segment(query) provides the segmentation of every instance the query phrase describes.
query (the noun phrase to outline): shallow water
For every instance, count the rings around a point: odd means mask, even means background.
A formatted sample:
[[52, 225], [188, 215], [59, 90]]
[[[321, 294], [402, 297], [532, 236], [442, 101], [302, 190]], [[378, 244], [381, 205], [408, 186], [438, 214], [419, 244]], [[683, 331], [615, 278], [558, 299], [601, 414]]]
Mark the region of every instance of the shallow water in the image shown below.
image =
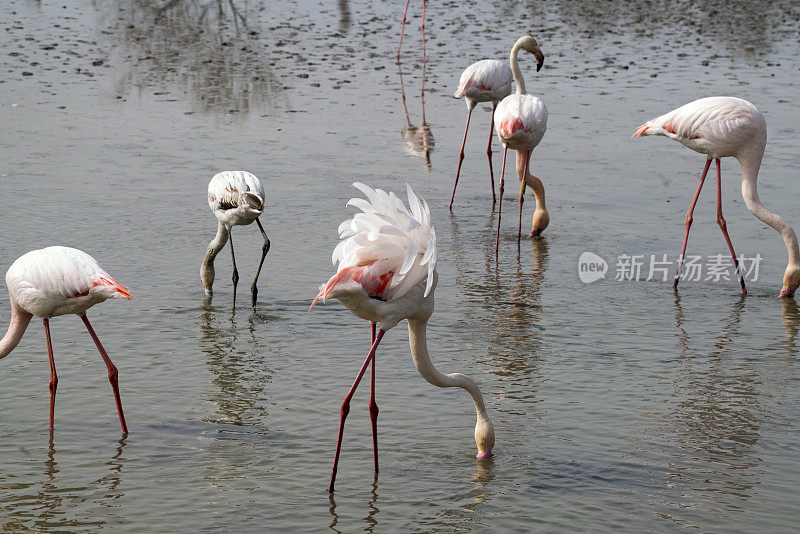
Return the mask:
[[[8, 0], [0, 8], [0, 119], [7, 128], [0, 139], [3, 270], [24, 251], [53, 244], [73, 245], [90, 253], [135, 294], [135, 300], [107, 302], [88, 313], [118, 370], [130, 434], [122, 440], [103, 364], [76, 317], [52, 320], [53, 339], [60, 380], [54, 437], [47, 434], [48, 364], [40, 323], [34, 322], [17, 350], [0, 363], [0, 524], [3, 530], [91, 530], [109, 526], [138, 531], [474, 531], [677, 530], [686, 526], [705, 531], [791, 531], [797, 517], [800, 306], [776, 298], [787, 256], [781, 238], [746, 212], [739, 191], [738, 164], [723, 161], [725, 216], [738, 254], [764, 257], [744, 299], [735, 281], [683, 282], [677, 295], [668, 281], [613, 280], [620, 254], [678, 255], [685, 212], [703, 165], [702, 157], [662, 138], [628, 139], [643, 121], [703, 95], [731, 94], [752, 100], [767, 117], [770, 137], [759, 183], [763, 203], [797, 225], [796, 183], [800, 162], [796, 137], [799, 9], [792, 2], [708, 3], [502, 2], [428, 4], [425, 116], [421, 110], [422, 63], [419, 5], [412, 1], [401, 63], [408, 115], [404, 110], [395, 56], [402, 2], [196, 2]], [[326, 493], [342, 399], [369, 346], [369, 327], [335, 302], [306, 311], [318, 285], [331, 275], [330, 253], [355, 180], [401, 192], [405, 181], [430, 202], [440, 249], [437, 307], [428, 329], [432, 357], [441, 370], [466, 372], [481, 384], [498, 434], [494, 458], [474, 460], [472, 403], [463, 392], [434, 388], [419, 377], [410, 359], [404, 325], [388, 333], [377, 354], [381, 474], [373, 482], [367, 386], [357, 392], [346, 431], [335, 496]], [[453, 214], [446, 211], [466, 114], [464, 104], [450, 98], [462, 69], [479, 58], [504, 58], [511, 43], [526, 30], [535, 34], [547, 58], [540, 74], [522, 57], [529, 90], [543, 97], [550, 111], [549, 129], [531, 164], [546, 185], [552, 222], [543, 239], [515, 241], [517, 181], [510, 166], [498, 262], [493, 254], [495, 223], [486, 179], [487, 106], [476, 107]], [[227, 250], [219, 256], [213, 303], [205, 303], [197, 270], [217, 224], [205, 201], [207, 182], [216, 171], [247, 168], [263, 180], [268, 198], [263, 222], [271, 240], [255, 310], [248, 306], [248, 290], [261, 252], [256, 226], [234, 230], [241, 281], [234, 314]], [[728, 254], [715, 221], [711, 179], [695, 211], [689, 254]], [[589, 250], [609, 261], [607, 279], [586, 285], [578, 279], [577, 257]], [[500, 148], [495, 141], [495, 171], [499, 180]]]

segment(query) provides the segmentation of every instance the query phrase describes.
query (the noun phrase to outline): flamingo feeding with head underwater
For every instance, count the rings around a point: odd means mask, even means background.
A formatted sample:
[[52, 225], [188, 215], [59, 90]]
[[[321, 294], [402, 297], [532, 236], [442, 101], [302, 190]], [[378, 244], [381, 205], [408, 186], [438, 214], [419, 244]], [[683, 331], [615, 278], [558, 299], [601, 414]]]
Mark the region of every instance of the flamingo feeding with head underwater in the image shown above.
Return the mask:
[[[532, 36], [528, 35], [520, 38], [511, 49], [510, 63], [516, 85], [516, 92], [504, 98], [498, 106], [494, 119], [494, 124], [499, 138], [504, 147], [500, 184], [500, 204], [498, 208], [498, 224], [496, 242], [496, 254], [499, 246], [500, 224], [504, 186], [505, 163], [508, 147], [516, 151], [516, 168], [521, 184], [519, 201], [518, 242], [521, 235], [521, 222], [525, 188], [528, 184], [534, 192], [537, 205], [533, 216], [532, 227], [529, 237], [540, 235], [549, 224], [549, 215], [545, 203], [545, 193], [542, 181], [528, 171], [532, 151], [539, 144], [545, 133], [547, 125], [548, 111], [542, 100], [536, 96], [526, 93], [526, 86], [517, 59], [519, 49], [538, 50], [538, 45]], [[537, 56], [537, 72], [541, 66], [543, 56], [540, 50]]]
[[236, 265], [231, 232], [231, 228], [236, 225], [249, 225], [255, 220], [264, 239], [261, 259], [251, 289], [252, 303], [255, 307], [258, 291], [256, 285], [265, 258], [270, 248], [270, 242], [259, 219], [264, 207], [264, 189], [259, 179], [254, 175], [245, 171], [223, 171], [212, 177], [208, 187], [208, 204], [218, 221], [217, 234], [208, 246], [207, 252], [201, 266], [201, 279], [205, 289], [206, 296], [212, 296], [213, 292], [212, 288], [215, 276], [214, 259], [230, 238], [233, 267], [232, 279], [234, 288], [233, 303], [235, 307], [236, 289], [239, 277]]
[[[341, 240], [333, 251], [333, 262], [338, 265], [337, 273], [322, 286], [311, 307], [320, 299], [336, 298], [356, 315], [371, 322], [373, 338], [370, 350], [352, 386], [342, 402], [338, 437], [329, 490], [333, 491], [337, 471], [345, 420], [349, 412], [350, 401], [368, 366], [372, 363], [371, 388], [369, 411], [372, 423], [375, 474], [378, 471], [377, 428], [378, 409], [375, 399], [375, 352], [386, 331], [396, 326], [403, 319], [407, 320], [411, 353], [415, 366], [424, 379], [437, 387], [461, 387], [469, 393], [473, 400], [477, 416], [474, 436], [478, 449], [477, 458], [489, 457], [494, 445], [494, 428], [488, 416], [480, 389], [472, 379], [460, 373], [442, 374], [433, 366], [427, 349], [426, 328], [434, 307], [434, 290], [437, 282], [436, 265], [436, 240], [427, 203], [419, 200], [407, 184], [409, 209], [394, 193], [372, 189], [360, 183], [352, 184], [366, 195], [367, 199], [353, 198], [347, 203], [362, 211], [338, 226]], [[380, 328], [375, 336], [376, 322]]]
[[[482, 60], [468, 66], [461, 74], [458, 88], [454, 94], [454, 98], [464, 98], [468, 109], [466, 124], [460, 150], [456, 176], [449, 206], [451, 210], [464, 156], [464, 149], [472, 111], [479, 102], [492, 102], [492, 111], [487, 152], [490, 174], [490, 181], [494, 204], [496, 200], [492, 162], [492, 152], [491, 148], [493, 135], [495, 113], [499, 102], [511, 94], [511, 86], [514, 76], [510, 67], [505, 62], [497, 60]], [[517, 52], [521, 47], [535, 55], [537, 62], [537, 72], [541, 69], [544, 59], [542, 52], [535, 43], [524, 37], [517, 41]]]
[[717, 221], [730, 252], [741, 287], [742, 293], [746, 294], [745, 284], [722, 212], [721, 195], [721, 157], [733, 157], [738, 160], [742, 169], [742, 196], [749, 211], [759, 219], [780, 233], [785, 243], [789, 258], [783, 281], [780, 297], [792, 297], [800, 284], [800, 254], [796, 235], [792, 227], [784, 219], [768, 210], [760, 201], [757, 189], [757, 179], [766, 144], [767, 134], [765, 119], [753, 104], [743, 99], [732, 97], [708, 97], [694, 101], [649, 121], [638, 128], [633, 136], [660, 135], [668, 137], [699, 153], [706, 155], [707, 160], [696, 191], [685, 218], [685, 231], [674, 284], [677, 288], [685, 255], [694, 209], [712, 160], [716, 161]]
[[54, 413], [56, 392], [58, 381], [50, 336], [49, 321], [52, 317], [68, 314], [76, 314], [80, 316], [107, 367], [109, 381], [113, 389], [119, 418], [123, 433], [128, 433], [118, 387], [118, 371], [110, 359], [86, 316], [86, 311], [91, 307], [110, 298], [131, 299], [133, 295], [109, 275], [95, 259], [81, 251], [70, 247], [55, 246], [28, 252], [16, 260], [6, 272], [6, 282], [10, 297], [11, 317], [9, 328], [0, 342], [0, 360], [16, 348], [33, 316], [41, 317], [43, 323], [51, 373], [49, 385], [50, 395], [49, 429], [54, 430]]

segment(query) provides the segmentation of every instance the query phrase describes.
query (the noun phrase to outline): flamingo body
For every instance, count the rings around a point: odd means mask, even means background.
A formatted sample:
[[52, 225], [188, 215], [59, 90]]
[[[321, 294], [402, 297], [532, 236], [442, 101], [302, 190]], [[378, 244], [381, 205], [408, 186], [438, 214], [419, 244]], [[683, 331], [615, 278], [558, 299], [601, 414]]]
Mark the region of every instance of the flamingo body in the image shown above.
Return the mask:
[[75, 248], [55, 246], [31, 251], [18, 258], [6, 272], [6, 283], [12, 299], [23, 309], [34, 316], [45, 318], [68, 314], [82, 315], [91, 307], [110, 298], [130, 299], [132, 294], [112, 278], [93, 257]]
[[743, 99], [732, 97], [707, 97], [689, 103], [665, 114], [648, 121], [637, 130], [634, 136], [653, 135], [660, 135], [668, 137], [699, 153], [705, 154], [712, 158], [735, 157], [743, 151], [762, 150], [767, 138], [766, 122], [763, 116], [753, 104]]
[[461, 75], [458, 88], [454, 94], [455, 99], [465, 97], [467, 105], [471, 107], [478, 102], [498, 102], [512, 92], [513, 75], [507, 63], [497, 60], [491, 60], [487, 59], [476, 62], [466, 68]]
[[229, 228], [234, 225], [249, 225], [262, 214], [264, 202], [264, 189], [259, 179], [254, 175], [246, 171], [224, 171], [215, 175], [208, 184], [208, 203], [210, 208], [219, 221]]
[[504, 98], [499, 104], [495, 115], [494, 122], [498, 137], [503, 145], [515, 150], [525, 152], [532, 150], [540, 143], [546, 131], [547, 126], [548, 110], [541, 99], [531, 94], [513, 94]]
[[[384, 334], [404, 319], [408, 321], [409, 341], [414, 364], [424, 379], [439, 387], [462, 387], [472, 396], [477, 416], [475, 436], [479, 459], [488, 456], [494, 445], [494, 429], [486, 411], [481, 392], [475, 382], [461, 373], [443, 374], [436, 370], [429, 357], [426, 341], [426, 326], [434, 307], [434, 290], [437, 282], [436, 265], [437, 260], [435, 231], [432, 227], [428, 205], [407, 186], [409, 207], [392, 193], [372, 189], [360, 183], [354, 183], [368, 197], [351, 199], [348, 204], [362, 211], [340, 225], [339, 232], [342, 239], [333, 252], [333, 262], [338, 265], [337, 273], [321, 286], [312, 306], [320, 299], [336, 298], [357, 316], [370, 321], [373, 326], [373, 340], [371, 348], [350, 390], [342, 403], [339, 432], [329, 491], [333, 491], [345, 421], [353, 394], [368, 366], [372, 364], [370, 411], [372, 422], [375, 471], [378, 472], [377, 431], [378, 407], [374, 400], [375, 382], [375, 351]], [[380, 329], [375, 337], [374, 326], [380, 324]]]

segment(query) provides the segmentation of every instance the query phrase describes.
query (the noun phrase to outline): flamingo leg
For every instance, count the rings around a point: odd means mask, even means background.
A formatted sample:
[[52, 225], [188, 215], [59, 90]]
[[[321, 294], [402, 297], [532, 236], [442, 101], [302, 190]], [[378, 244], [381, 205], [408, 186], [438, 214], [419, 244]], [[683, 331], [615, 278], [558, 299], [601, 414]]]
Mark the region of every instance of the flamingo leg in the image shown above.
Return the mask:
[[502, 209], [502, 202], [504, 190], [504, 175], [507, 152], [507, 146], [504, 148], [502, 165], [501, 170], [501, 175], [499, 187], [499, 195], [498, 218], [498, 223], [496, 239], [496, 245], [495, 252], [497, 256], [499, 246], [500, 224]]
[[112, 362], [108, 356], [98, 337], [92, 327], [86, 315], [84, 313], [81, 317], [101, 356], [108, 369], [108, 378], [113, 390], [119, 418], [123, 433], [126, 434], [128, 433], [121, 401], [118, 384], [118, 371], [116, 367]]
[[345, 421], [350, 409], [350, 402], [368, 366], [372, 360], [375, 352], [380, 341], [385, 333], [384, 329], [380, 329], [363, 364], [362, 365], [354, 382], [344, 399], [341, 405], [340, 416], [340, 424], [334, 461], [328, 492], [333, 492], [338, 465]]
[[493, 205], [496, 204], [496, 199], [494, 181], [492, 161], [492, 143], [494, 131], [494, 118], [497, 105], [497, 102], [494, 102], [490, 122], [490, 127], [489, 138], [487, 148], [487, 154], [489, 165], [490, 176], [490, 180], [493, 198]]
[[746, 291], [744, 279], [739, 269], [738, 259], [737, 258], [731, 241], [727, 231], [727, 225], [722, 213], [721, 184], [721, 163], [719, 158], [716, 158], [717, 197], [717, 222], [723, 234], [725, 240], [730, 252], [741, 287], [743, 296], [748, 292]]
[[399, 42], [397, 54], [397, 59], [399, 62], [400, 56], [400, 52], [402, 44], [405, 22], [406, 24], [406, 16], [410, 0], [407, 0], [402, 20], [401, 29], [400, 41]]
[[452, 207], [457, 185], [459, 179], [460, 173], [461, 168], [464, 157], [464, 149], [467, 136], [468, 129], [472, 112], [476, 104], [471, 102], [468, 110], [468, 114], [461, 147], [459, 155], [459, 160], [457, 168], [457, 172], [456, 176], [449, 206], [450, 211], [452, 211]]
[[236, 294], [237, 286], [239, 279], [238, 271], [236, 266], [234, 248], [232, 240], [232, 232], [229, 232], [229, 237], [233, 268], [232, 278], [233, 286], [233, 305], [235, 308]]
[[[378, 463], [378, 452], [377, 429], [377, 421], [379, 410], [375, 398], [375, 380], [376, 372], [375, 368], [376, 364], [376, 359], [373, 355], [371, 370], [370, 391], [369, 410], [372, 426], [374, 461], [374, 470], [376, 474], [379, 472]], [[376, 323], [371, 322], [371, 343], [375, 343], [376, 329]]]
[[711, 164], [711, 159], [709, 158], [706, 162], [704, 169], [701, 176], [700, 181], [685, 218], [685, 230], [681, 253], [679, 257], [678, 266], [673, 285], [676, 289], [677, 288], [680, 278], [682, 266], [684, 259], [688, 241], [689, 231], [693, 221], [693, 213], [708, 171]]
[[54, 413], [56, 393], [58, 383], [58, 379], [53, 354], [48, 318], [43, 318], [43, 322], [51, 374], [49, 385], [50, 397], [50, 404], [49, 427], [51, 432], [54, 428]]
[[262, 247], [262, 254], [258, 269], [255, 278], [251, 287], [252, 305], [255, 306], [257, 298], [258, 291], [256, 286], [258, 278], [260, 274], [263, 264], [265, 258], [270, 248], [270, 241], [263, 228], [258, 218], [256, 218], [256, 222], [262, 235], [264, 239], [264, 243]]
[[521, 184], [519, 196], [519, 209], [518, 232], [518, 242], [520, 241], [521, 235], [521, 231], [522, 209], [524, 202], [524, 196], [526, 185], [525, 179], [527, 176], [529, 167], [529, 163], [532, 151], [528, 151], [526, 155], [525, 165], [521, 179]]

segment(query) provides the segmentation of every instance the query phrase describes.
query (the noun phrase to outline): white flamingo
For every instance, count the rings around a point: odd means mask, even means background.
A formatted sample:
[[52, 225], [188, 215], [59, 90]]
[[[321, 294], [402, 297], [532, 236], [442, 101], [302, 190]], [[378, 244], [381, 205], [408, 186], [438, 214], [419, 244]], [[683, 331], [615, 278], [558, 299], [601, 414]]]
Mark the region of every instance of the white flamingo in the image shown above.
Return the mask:
[[52, 317], [68, 314], [76, 314], [81, 317], [101, 356], [107, 367], [109, 381], [113, 390], [122, 431], [128, 433], [118, 388], [118, 371], [110, 359], [86, 316], [86, 311], [91, 307], [110, 298], [131, 299], [133, 295], [109, 275], [95, 259], [81, 251], [70, 247], [54, 246], [28, 252], [16, 260], [7, 271], [6, 280], [11, 306], [11, 320], [8, 330], [0, 342], [0, 359], [8, 355], [19, 343], [33, 316], [41, 318], [43, 322], [51, 373], [49, 385], [50, 395], [50, 407], [49, 428], [53, 431], [56, 390], [58, 382], [51, 341], [49, 321]]
[[783, 238], [787, 249], [789, 260], [784, 276], [780, 297], [792, 297], [800, 284], [800, 254], [796, 235], [792, 227], [784, 219], [768, 210], [760, 201], [757, 189], [757, 179], [766, 144], [767, 134], [765, 119], [753, 104], [743, 99], [732, 97], [709, 97], [694, 101], [649, 121], [638, 128], [633, 137], [648, 135], [660, 135], [668, 137], [699, 153], [706, 155], [706, 162], [700, 181], [685, 218], [685, 230], [682, 248], [674, 283], [677, 287], [686, 250], [689, 232], [693, 219], [693, 212], [712, 160], [716, 160], [717, 194], [717, 220], [731, 254], [743, 294], [747, 294], [745, 285], [722, 212], [721, 189], [721, 157], [735, 157], [742, 167], [742, 194], [747, 207], [753, 215], [779, 232]]
[[234, 288], [233, 302], [235, 307], [236, 289], [239, 277], [236, 265], [231, 232], [231, 228], [236, 225], [249, 225], [255, 220], [264, 239], [261, 258], [257, 272], [251, 287], [252, 303], [255, 307], [258, 290], [256, 286], [265, 257], [270, 249], [270, 242], [260, 222], [259, 217], [263, 211], [265, 195], [261, 181], [254, 175], [245, 171], [224, 171], [215, 175], [211, 180], [208, 187], [208, 204], [218, 221], [218, 228], [216, 236], [210, 243], [201, 266], [201, 278], [207, 296], [211, 296], [215, 276], [214, 259], [230, 238], [233, 267], [232, 279]]
[[529, 35], [521, 38], [516, 42], [510, 53], [510, 64], [516, 86], [516, 92], [504, 98], [498, 106], [494, 119], [495, 129], [504, 148], [500, 185], [500, 204], [498, 210], [498, 224], [496, 246], [496, 253], [499, 246], [500, 220], [501, 218], [505, 163], [508, 147], [516, 151], [516, 166], [521, 185], [519, 197], [518, 241], [521, 234], [521, 225], [522, 209], [526, 184], [533, 188], [537, 205], [534, 213], [530, 237], [540, 235], [549, 224], [549, 214], [546, 207], [544, 187], [541, 180], [529, 172], [529, 164], [532, 151], [539, 144], [545, 133], [547, 125], [548, 111], [542, 100], [536, 96], [526, 93], [526, 86], [517, 59], [518, 52], [521, 47], [527, 50], [538, 49], [537, 41]]
[[[349, 411], [350, 401], [368, 365], [372, 363], [370, 414], [372, 422], [375, 472], [378, 473], [377, 430], [378, 409], [375, 399], [375, 352], [384, 334], [404, 319], [408, 321], [409, 342], [414, 363], [423, 378], [437, 387], [462, 387], [472, 396], [477, 415], [475, 438], [479, 459], [488, 456], [494, 445], [494, 429], [486, 410], [480, 390], [474, 381], [461, 373], [443, 374], [437, 371], [430, 359], [426, 342], [426, 326], [434, 307], [434, 290], [436, 283], [436, 243], [427, 203], [418, 199], [407, 185], [409, 208], [393, 193], [373, 189], [356, 182], [356, 186], [368, 199], [354, 198], [347, 203], [362, 211], [339, 226], [341, 241], [333, 251], [333, 262], [338, 265], [337, 273], [321, 286], [312, 306], [320, 299], [336, 298], [356, 315], [372, 323], [373, 340], [370, 350], [352, 386], [342, 402], [339, 431], [329, 490], [333, 491], [341, 447], [344, 424]], [[374, 336], [376, 322], [380, 328]]]
[[[456, 177], [449, 207], [451, 210], [464, 156], [464, 149], [472, 111], [479, 102], [493, 102], [487, 151], [488, 156], [493, 203], [496, 202], [493, 173], [491, 148], [495, 113], [499, 102], [511, 94], [514, 76], [509, 65], [502, 61], [496, 60], [481, 60], [467, 67], [461, 74], [458, 88], [454, 94], [454, 98], [464, 98], [468, 109], [468, 114], [460, 151]], [[519, 39], [512, 49], [512, 56], [515, 63], [519, 49], [524, 49], [533, 54], [537, 61], [537, 73], [541, 68], [544, 61], [544, 56], [534, 40], [528, 36]]]

